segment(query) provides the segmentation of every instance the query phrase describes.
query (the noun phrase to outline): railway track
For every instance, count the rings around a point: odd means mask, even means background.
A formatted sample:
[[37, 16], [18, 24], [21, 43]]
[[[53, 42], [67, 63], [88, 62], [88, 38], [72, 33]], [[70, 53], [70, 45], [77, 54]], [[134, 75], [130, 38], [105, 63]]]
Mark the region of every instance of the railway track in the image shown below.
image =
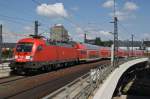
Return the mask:
[[4, 84], [18, 80], [23, 79], [26, 77], [24, 76], [11, 75], [11, 76], [3, 78], [0, 78], [0, 85], [3, 84]]
[[37, 99], [42, 97], [60, 88], [86, 73], [91, 69], [101, 65], [102, 64], [108, 64], [111, 62], [108, 60], [104, 60], [102, 61], [93, 63], [83, 64], [68, 68], [62, 69], [39, 75], [28, 77], [23, 79], [17, 80], [11, 82], [7, 82], [7, 84], [2, 84], [1, 88], [0, 89], [0, 98], [4, 98], [17, 99], [19, 98], [24, 99]]

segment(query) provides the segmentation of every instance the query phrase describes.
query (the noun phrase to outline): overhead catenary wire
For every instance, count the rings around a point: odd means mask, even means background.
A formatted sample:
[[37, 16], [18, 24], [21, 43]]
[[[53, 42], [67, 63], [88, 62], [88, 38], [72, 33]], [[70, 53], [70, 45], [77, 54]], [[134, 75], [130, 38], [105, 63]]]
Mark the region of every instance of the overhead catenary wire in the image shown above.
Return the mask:
[[5, 18], [0, 16], [0, 19], [4, 20], [8, 22], [16, 24], [25, 25], [27, 23], [20, 21], [9, 18]]
[[[32, 32], [15, 32], [11, 30], [7, 30], [5, 26], [4, 25], [4, 30], [2, 35], [3, 35], [4, 38], [9, 37], [9, 39], [6, 39], [7, 42], [9, 40], [10, 42], [11, 39], [16, 40], [20, 39], [24, 37], [30, 37], [28, 36], [34, 33]], [[40, 29], [42, 31], [39, 33], [43, 34], [47, 33], [47, 29], [42, 29], [44, 28]], [[5, 40], [4, 40], [4, 41], [5, 41]]]
[[[22, 18], [16, 17], [12, 17], [5, 15], [0, 14], [0, 18], [1, 18], [9, 22], [12, 22], [17, 24], [26, 25], [26, 23], [32, 23], [33, 21], [34, 20], [29, 20]], [[48, 27], [47, 25], [42, 23], [42, 25]]]
[[125, 31], [128, 33], [133, 33], [127, 29], [123, 24], [119, 22], [119, 26]]
[[22, 21], [24, 22], [28, 22], [27, 23], [32, 21], [34, 20], [29, 20], [22, 18], [18, 17], [14, 17], [1, 14], [0, 13], [0, 17], [9, 18]]
[[[81, 26], [70, 19], [58, 13], [54, 10], [51, 9], [51, 11], [58, 15], [65, 20], [69, 22], [77, 28], [80, 28], [84, 33], [85, 31]], [[35, 4], [40, 5], [41, 5], [41, 3], [35, 0], [30, 0], [33, 1]], [[47, 9], [48, 9], [45, 5], [44, 7]]]
[[[127, 33], [130, 35], [131, 35], [135, 32], [133, 32], [128, 29], [121, 23], [119, 24], [122, 29]], [[137, 36], [135, 35], [133, 36], [137, 38]]]
[[[5, 20], [9, 22], [12, 22], [17, 24], [24, 25], [27, 23], [30, 23], [35, 21], [36, 20], [27, 19], [23, 17], [22, 19], [22, 17], [14, 16], [10, 16], [3, 14], [0, 13], [0, 19], [1, 17], [4, 21]], [[43, 24], [42, 22], [42, 26], [44, 26], [48, 27], [48, 25], [47, 24]], [[9, 9], [12, 11], [15, 11], [11, 9]], [[26, 14], [30, 15], [27, 13], [26, 13]], [[5, 7], [4, 5], [3, 7]]]
[[[30, 20], [28, 20], [16, 17], [12, 17], [5, 15], [1, 15], [0, 13], [0, 19], [2, 19], [8, 22], [16, 24], [23, 25], [23, 26], [27, 24], [25, 23], [31, 23], [29, 24], [34, 23]], [[40, 27], [40, 29], [45, 31], [46, 30], [48, 29], [45, 27]], [[32, 27], [31, 25], [30, 27]]]
[[[18, 9], [14, 9], [14, 7], [12, 5], [11, 8], [9, 7], [11, 9], [8, 9], [7, 5], [8, 6], [9, 5], [4, 4], [6, 5], [2, 4], [0, 4], [0, 6], [1, 8], [5, 8], [6, 9], [0, 9], [3, 10], [8, 10], [10, 11], [11, 10], [11, 12], [14, 12], [18, 14], [18, 10], [17, 12]], [[15, 16], [11, 17], [13, 16], [4, 15], [0, 14], [3, 16], [4, 16], [8, 17], [6, 16], [10, 17], [8, 18], [19, 19], [31, 22], [31, 21], [35, 21], [33, 20], [29, 19], [31, 20], [28, 19], [23, 18], [25, 17], [22, 18], [17, 16], [13, 17]], [[24, 10], [22, 9], [21, 8], [21, 12], [27, 16], [28, 18], [28, 16], [32, 16], [32, 18], [34, 13], [28, 10], [28, 12], [26, 9], [26, 12], [24, 8]], [[39, 20], [40, 23], [42, 19], [40, 20], [35, 17], [32, 19], [36, 19]], [[48, 24], [43, 24], [42, 22], [42, 25], [46, 26]], [[8, 2], [9, 4], [11, 3], [9, 2]], [[16, 8], [16, 7], [15, 6], [15, 8]]]

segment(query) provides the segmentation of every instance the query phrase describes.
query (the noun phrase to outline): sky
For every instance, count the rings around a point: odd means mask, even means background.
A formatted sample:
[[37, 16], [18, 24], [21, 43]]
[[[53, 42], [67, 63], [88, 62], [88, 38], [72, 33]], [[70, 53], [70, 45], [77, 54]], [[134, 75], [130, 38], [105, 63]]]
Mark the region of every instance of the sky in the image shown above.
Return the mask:
[[[49, 38], [50, 27], [51, 27], [55, 24], [63, 24], [66, 29], [68, 30], [69, 34], [73, 40], [82, 42], [84, 38], [84, 33], [87, 33], [87, 38], [90, 39], [94, 39], [95, 37], [99, 37], [103, 40], [113, 40], [113, 35], [109, 32], [113, 32], [113, 24], [111, 23], [113, 20], [113, 7], [114, 3], [113, 0], [0, 0], [0, 22], [3, 26], [3, 41], [6, 42], [16, 42], [20, 39], [26, 37], [30, 34], [34, 34], [34, 20], [38, 20], [40, 25], [39, 28], [39, 33], [47, 37], [45, 38]], [[150, 5], [150, 0], [116, 0], [116, 15], [118, 18], [118, 31], [119, 39], [122, 40], [131, 40], [131, 34], [134, 34], [134, 39], [137, 40], [150, 40], [150, 34], [149, 21], [150, 15], [149, 10], [150, 8], [149, 3]]]

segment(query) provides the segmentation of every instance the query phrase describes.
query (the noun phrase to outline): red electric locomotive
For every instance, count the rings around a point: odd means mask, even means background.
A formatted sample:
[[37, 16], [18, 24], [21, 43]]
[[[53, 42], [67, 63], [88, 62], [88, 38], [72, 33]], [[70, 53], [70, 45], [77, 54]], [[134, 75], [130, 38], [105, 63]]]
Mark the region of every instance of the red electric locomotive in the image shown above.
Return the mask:
[[19, 40], [19, 41], [16, 46], [14, 53], [15, 61], [11, 64], [11, 68], [15, 71], [21, 70], [22, 71], [32, 70], [36, 69], [47, 70], [53, 68], [54, 68], [61, 65], [65, 65], [65, 63], [77, 63], [79, 60], [78, 56], [77, 51], [74, 47], [73, 44], [61, 43], [57, 42], [48, 42], [42, 38], [40, 37], [33, 37], [31, 38], [27, 38]]

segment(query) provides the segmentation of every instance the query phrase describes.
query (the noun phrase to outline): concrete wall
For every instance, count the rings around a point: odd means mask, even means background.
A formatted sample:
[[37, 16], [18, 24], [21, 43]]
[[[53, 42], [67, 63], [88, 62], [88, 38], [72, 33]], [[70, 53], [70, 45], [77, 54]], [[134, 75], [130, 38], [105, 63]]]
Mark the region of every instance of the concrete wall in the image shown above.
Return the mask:
[[146, 61], [148, 61], [148, 58], [139, 58], [141, 59], [136, 59], [125, 63], [121, 65], [112, 72], [109, 76], [100, 87], [94, 96], [94, 98], [92, 99], [111, 99], [117, 85], [120, 78], [127, 69], [135, 65], [136, 64]]

